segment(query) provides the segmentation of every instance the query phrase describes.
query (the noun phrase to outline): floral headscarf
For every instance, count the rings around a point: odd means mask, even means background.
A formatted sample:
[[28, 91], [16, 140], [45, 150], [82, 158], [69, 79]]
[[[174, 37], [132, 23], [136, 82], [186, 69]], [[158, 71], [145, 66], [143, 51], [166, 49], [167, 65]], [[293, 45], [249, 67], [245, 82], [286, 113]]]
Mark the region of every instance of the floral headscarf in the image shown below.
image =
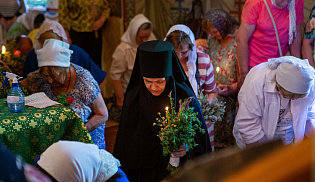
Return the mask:
[[236, 35], [236, 33], [239, 27], [239, 23], [229, 14], [223, 10], [221, 9], [216, 8], [212, 8], [205, 14], [204, 19], [208, 20], [208, 21], [216, 27], [220, 33], [223, 39], [227, 36], [230, 36], [235, 37]]

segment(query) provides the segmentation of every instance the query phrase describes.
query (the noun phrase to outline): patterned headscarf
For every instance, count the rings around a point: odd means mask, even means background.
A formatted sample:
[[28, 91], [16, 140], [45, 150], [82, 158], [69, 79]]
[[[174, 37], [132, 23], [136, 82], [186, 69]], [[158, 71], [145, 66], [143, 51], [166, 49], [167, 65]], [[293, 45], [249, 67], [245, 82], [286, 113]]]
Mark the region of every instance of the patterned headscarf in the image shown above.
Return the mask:
[[236, 36], [236, 33], [239, 27], [239, 23], [229, 14], [223, 10], [221, 9], [216, 8], [212, 8], [205, 14], [204, 19], [208, 20], [208, 21], [216, 27], [220, 33], [223, 39], [227, 36], [232, 36], [232, 37]]

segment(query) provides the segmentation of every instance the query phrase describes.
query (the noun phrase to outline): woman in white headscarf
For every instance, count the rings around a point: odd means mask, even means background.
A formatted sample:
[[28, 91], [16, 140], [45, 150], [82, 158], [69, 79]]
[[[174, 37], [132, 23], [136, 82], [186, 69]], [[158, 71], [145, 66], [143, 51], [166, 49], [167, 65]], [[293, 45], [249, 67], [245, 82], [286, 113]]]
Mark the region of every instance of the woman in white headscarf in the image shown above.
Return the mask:
[[53, 181], [68, 182], [72, 181], [73, 182], [103, 182], [108, 180], [117, 181], [117, 174], [120, 181], [128, 182], [126, 177], [123, 172], [119, 168], [120, 164], [119, 160], [114, 157], [108, 152], [102, 149], [98, 149], [97, 145], [84, 143], [73, 141], [60, 141], [55, 143], [46, 149], [40, 157], [37, 163], [37, 167], [42, 171], [50, 176]]
[[12, 24], [9, 30], [8, 29], [7, 37], [11, 37], [15, 38], [22, 35], [28, 35], [28, 33], [35, 29], [39, 28], [42, 23], [44, 22], [45, 18], [42, 12], [41, 11], [37, 11], [33, 10], [35, 11], [30, 11], [19, 16], [16, 21]]
[[113, 83], [116, 99], [118, 109], [122, 109], [123, 102], [124, 98], [124, 94], [130, 79], [133, 68], [137, 50], [138, 45], [144, 42], [152, 40], [156, 40], [156, 38], [152, 32], [153, 26], [151, 22], [142, 14], [138, 14], [131, 20], [128, 28], [121, 38], [121, 42], [118, 46], [113, 54], [113, 61], [111, 66], [110, 75]]
[[[171, 27], [166, 36], [165, 40], [171, 42], [184, 70], [194, 91], [196, 96], [200, 93], [198, 93], [199, 90], [208, 95], [208, 99], [211, 103], [213, 99], [217, 97], [216, 83], [215, 82], [213, 68], [212, 64], [208, 55], [200, 51], [196, 50], [195, 42], [195, 38], [193, 32], [187, 26], [178, 24], [180, 25], [175, 25]], [[198, 61], [198, 63], [195, 62]]]
[[[36, 53], [38, 49], [42, 49], [45, 40], [50, 39], [57, 39], [62, 41], [68, 43], [67, 35], [64, 29], [61, 24], [55, 21], [48, 21], [43, 23], [37, 32], [36, 37], [35, 35], [34, 49], [31, 50], [26, 57], [26, 58], [23, 70], [23, 77], [26, 78], [28, 74], [38, 69], [38, 62]], [[70, 44], [69, 49], [73, 51], [71, 58], [71, 62], [83, 67], [89, 71], [92, 75], [99, 85], [100, 89], [102, 90], [105, 83], [106, 72], [102, 70], [97, 66], [86, 52], [82, 49], [76, 45]]]
[[108, 118], [108, 112], [98, 84], [89, 71], [76, 64], [70, 62], [70, 58], [73, 51], [69, 49], [70, 45], [69, 44], [56, 39], [49, 39], [45, 41], [43, 48], [37, 50], [38, 65], [39, 69], [29, 74], [26, 79], [21, 82], [24, 87], [28, 89], [29, 93], [45, 92], [48, 97], [53, 100], [57, 100], [59, 95], [64, 95], [66, 99], [72, 98], [73, 102], [69, 102], [69, 107], [77, 114], [81, 117], [95, 144], [101, 149], [105, 149], [105, 139], [104, 134], [105, 126], [105, 122]]
[[314, 83], [314, 70], [309, 64], [307, 59], [302, 60], [291, 56], [285, 56], [283, 57], [270, 59], [266, 62], [252, 68], [246, 78], [243, 85], [240, 90], [238, 97], [239, 107], [235, 122], [233, 133], [236, 139], [237, 145], [242, 148], [272, 140], [281, 139], [287, 145], [292, 143], [297, 144], [301, 142], [306, 134], [308, 137], [310, 133], [314, 131], [315, 122]]

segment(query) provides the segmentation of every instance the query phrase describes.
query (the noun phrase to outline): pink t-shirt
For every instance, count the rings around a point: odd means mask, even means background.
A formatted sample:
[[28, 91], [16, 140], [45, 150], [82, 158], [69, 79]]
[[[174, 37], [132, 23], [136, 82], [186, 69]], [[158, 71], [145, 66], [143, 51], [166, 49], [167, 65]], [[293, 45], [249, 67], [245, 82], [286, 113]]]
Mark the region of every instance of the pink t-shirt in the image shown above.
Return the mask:
[[[267, 62], [269, 58], [279, 57], [280, 55], [276, 38], [276, 36], [273, 24], [265, 4], [263, 0], [247, 0], [243, 8], [242, 15], [242, 21], [248, 24], [255, 25], [257, 26], [253, 34], [248, 43], [249, 51], [249, 66], [253, 67], [263, 62]], [[288, 39], [289, 41], [289, 12], [288, 8], [280, 9], [271, 4], [271, 0], [267, 0], [268, 5], [271, 11], [277, 27], [280, 42], [283, 55], [285, 55], [289, 48]], [[295, 0], [296, 20], [296, 25], [300, 25], [304, 18], [303, 12], [304, 0]]]

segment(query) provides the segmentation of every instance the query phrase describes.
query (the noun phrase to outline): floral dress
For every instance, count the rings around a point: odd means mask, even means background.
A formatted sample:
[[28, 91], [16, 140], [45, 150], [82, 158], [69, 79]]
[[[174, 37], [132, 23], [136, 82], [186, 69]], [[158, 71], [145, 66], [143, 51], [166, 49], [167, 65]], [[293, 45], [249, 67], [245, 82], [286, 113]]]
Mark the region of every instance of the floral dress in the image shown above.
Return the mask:
[[[209, 36], [208, 41], [208, 45], [209, 49], [205, 51], [209, 55], [215, 70], [219, 67], [219, 72], [214, 71], [215, 79], [217, 80], [217, 84], [231, 85], [237, 82], [237, 73], [235, 68], [236, 66], [236, 41], [235, 39], [229, 44], [227, 48], [223, 48], [220, 43], [216, 39]], [[232, 132], [234, 121], [236, 114], [236, 110], [237, 94], [227, 96], [218, 96], [219, 101], [224, 101], [226, 106], [226, 110], [221, 122], [216, 122], [214, 126], [214, 143], [215, 149], [218, 149], [226, 147], [233, 146], [234, 144], [234, 138]]]
[[[88, 122], [88, 120], [92, 112], [92, 110], [89, 106], [97, 97], [100, 92], [99, 86], [89, 71], [75, 64], [71, 63], [71, 65], [75, 68], [76, 72], [76, 81], [73, 90], [65, 94], [66, 97], [72, 97], [74, 101], [70, 104], [69, 108], [73, 109], [75, 113], [80, 116], [84, 123]], [[50, 84], [44, 81], [43, 76], [39, 73], [39, 69], [37, 71], [30, 73], [27, 78], [29, 87], [28, 88], [31, 93], [41, 92], [45, 92], [48, 97], [53, 100], [57, 100], [58, 93], [53, 90]], [[95, 144], [101, 149], [105, 149], [105, 139], [104, 137], [105, 123], [90, 133], [91, 136]]]

